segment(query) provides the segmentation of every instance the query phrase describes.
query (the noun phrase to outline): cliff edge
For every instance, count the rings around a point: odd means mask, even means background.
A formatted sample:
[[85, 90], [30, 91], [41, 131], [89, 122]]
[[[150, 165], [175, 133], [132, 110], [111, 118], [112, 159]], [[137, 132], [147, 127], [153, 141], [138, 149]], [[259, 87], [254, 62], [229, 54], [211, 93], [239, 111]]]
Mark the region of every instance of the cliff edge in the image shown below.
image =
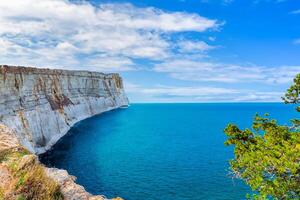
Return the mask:
[[128, 105], [128, 99], [124, 92], [122, 78], [117, 74], [107, 74], [95, 72], [44, 69], [25, 67], [20, 67], [0, 65], [0, 123], [5, 125], [14, 130], [19, 141], [26, 149], [35, 154], [40, 154], [50, 149], [60, 138], [66, 134], [72, 125], [79, 121], [97, 114], [123, 106]]

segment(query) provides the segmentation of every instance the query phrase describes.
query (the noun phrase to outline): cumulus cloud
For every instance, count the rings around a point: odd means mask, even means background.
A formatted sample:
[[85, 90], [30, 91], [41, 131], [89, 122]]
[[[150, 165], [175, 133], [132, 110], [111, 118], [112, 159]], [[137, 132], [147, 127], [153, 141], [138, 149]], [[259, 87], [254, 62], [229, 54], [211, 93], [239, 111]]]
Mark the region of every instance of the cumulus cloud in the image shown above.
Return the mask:
[[0, 1], [0, 42], [1, 46], [0, 55], [0, 62], [8, 64], [15, 64], [62, 67], [83, 66], [88, 69], [105, 70], [111, 69], [114, 71], [131, 70], [135, 68], [133, 59], [138, 58], [153, 60], [161, 60], [171, 56], [172, 47], [167, 36], [171, 34], [186, 31], [202, 32], [211, 29], [217, 29], [219, 25], [217, 21], [200, 16], [197, 14], [182, 12], [168, 12], [151, 7], [139, 8], [129, 4], [106, 4], [92, 5], [85, 1], [80, 1], [75, 3], [65, 0], [11, 0], [9, 1]]
[[300, 66], [290, 66], [270, 67], [250, 65], [246, 65], [244, 66], [228, 64], [209, 62], [198, 61], [192, 60], [170, 60], [156, 65], [153, 70], [157, 72], [161, 72], [168, 73], [172, 77], [180, 80], [199, 81], [228, 82], [226, 83], [247, 82], [261, 82], [273, 84], [289, 83], [292, 79], [300, 70]]

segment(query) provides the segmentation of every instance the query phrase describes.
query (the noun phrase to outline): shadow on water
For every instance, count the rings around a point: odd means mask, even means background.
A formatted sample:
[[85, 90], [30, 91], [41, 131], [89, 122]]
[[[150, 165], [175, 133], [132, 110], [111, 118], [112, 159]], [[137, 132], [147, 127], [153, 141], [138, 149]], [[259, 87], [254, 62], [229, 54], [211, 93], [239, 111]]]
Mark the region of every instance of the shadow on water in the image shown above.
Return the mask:
[[40, 155], [39, 154], [39, 159], [42, 163], [48, 167], [55, 167], [53, 160], [55, 160], [55, 162], [60, 162], [60, 157], [63, 161], [67, 155], [66, 153], [71, 150], [74, 144], [73, 140], [77, 138], [77, 134], [83, 133], [84, 130], [83, 130], [86, 124], [92, 124], [96, 122], [101, 118], [105, 117], [110, 118], [113, 120], [115, 115], [118, 115], [118, 112], [125, 112], [125, 108], [120, 108], [118, 109], [117, 109], [105, 112], [88, 118], [80, 121], [74, 124], [67, 133], [67, 134], [60, 138], [54, 146], [48, 151]]

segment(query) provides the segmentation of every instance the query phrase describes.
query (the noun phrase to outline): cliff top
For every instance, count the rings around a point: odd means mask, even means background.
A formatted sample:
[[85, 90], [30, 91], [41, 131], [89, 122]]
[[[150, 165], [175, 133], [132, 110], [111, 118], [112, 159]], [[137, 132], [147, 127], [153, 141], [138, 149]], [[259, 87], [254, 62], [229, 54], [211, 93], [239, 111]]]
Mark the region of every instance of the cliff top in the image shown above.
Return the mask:
[[56, 69], [42, 68], [32, 67], [16, 66], [4, 65], [0, 65], [0, 74], [10, 73], [19, 74], [41, 74], [60, 75], [64, 75], [83, 76], [81, 75], [95, 77], [95, 76], [99, 77], [107, 77], [116, 76], [120, 77], [118, 73], [107, 73], [91, 71], [83, 70], [72, 70]]

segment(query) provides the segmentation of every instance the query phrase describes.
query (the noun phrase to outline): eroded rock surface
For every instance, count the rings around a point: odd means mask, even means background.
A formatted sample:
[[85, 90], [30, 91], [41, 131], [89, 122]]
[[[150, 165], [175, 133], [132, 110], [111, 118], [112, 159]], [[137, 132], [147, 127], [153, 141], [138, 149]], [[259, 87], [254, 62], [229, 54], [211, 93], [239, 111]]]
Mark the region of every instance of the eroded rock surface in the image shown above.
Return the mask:
[[19, 143], [18, 140], [13, 132], [7, 127], [1, 124], [0, 125], [0, 152], [2, 152], [10, 149], [19, 147]]
[[124, 92], [122, 80], [118, 74], [106, 74], [94, 72], [80, 71], [54, 70], [22, 67], [4, 66], [0, 66], [0, 122], [13, 129], [16, 133], [18, 139], [23, 146], [33, 153], [38, 154], [43, 153], [51, 148], [76, 122], [100, 113], [123, 106], [128, 104], [128, 100]]
[[64, 195], [64, 199], [69, 200], [103, 200], [107, 199], [105, 197], [100, 195], [96, 196], [93, 196], [85, 191], [84, 187], [81, 186], [75, 183], [76, 177], [69, 175], [67, 171], [65, 170], [58, 169], [54, 168], [47, 168], [46, 172], [48, 175], [50, 177], [61, 185], [61, 191]]

